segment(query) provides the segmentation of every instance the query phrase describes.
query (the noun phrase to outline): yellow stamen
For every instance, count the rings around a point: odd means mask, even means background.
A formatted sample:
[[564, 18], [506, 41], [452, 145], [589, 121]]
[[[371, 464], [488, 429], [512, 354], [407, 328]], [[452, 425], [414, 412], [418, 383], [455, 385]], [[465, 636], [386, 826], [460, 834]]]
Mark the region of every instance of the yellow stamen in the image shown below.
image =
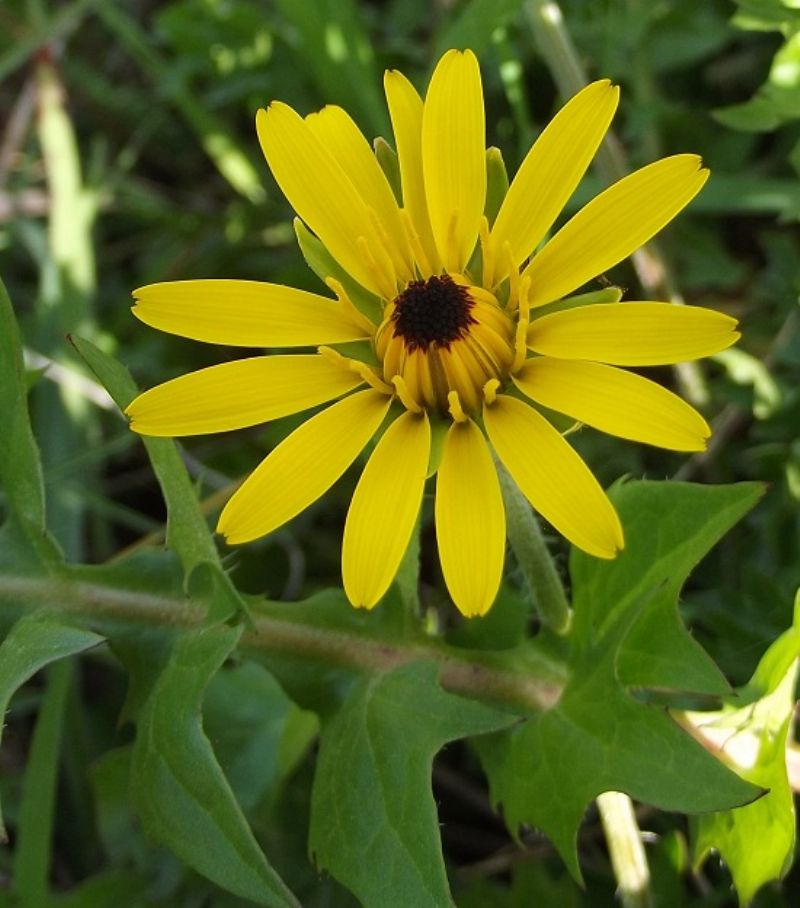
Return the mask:
[[416, 401], [410, 393], [403, 377], [399, 375], [395, 375], [392, 379], [392, 383], [395, 391], [402, 404], [409, 410], [414, 413], [420, 413], [424, 410]]
[[381, 294], [387, 299], [392, 299], [396, 289], [396, 275], [391, 260], [383, 249], [379, 249], [382, 261], [378, 262], [366, 237], [362, 236], [357, 237], [356, 244], [363, 258], [363, 262], [373, 276]]
[[527, 356], [527, 333], [530, 319], [529, 314], [529, 294], [531, 283], [529, 277], [525, 276], [519, 283], [519, 296], [518, 300], [519, 310], [519, 317], [517, 325], [514, 345], [515, 349], [514, 358], [510, 370], [512, 374], [517, 372], [522, 366]]
[[344, 368], [359, 375], [363, 381], [379, 392], [389, 395], [394, 393], [392, 387], [380, 379], [374, 368], [359, 360], [344, 356], [331, 347], [321, 346], [317, 349], [319, 354], [340, 365]]
[[491, 379], [485, 383], [482, 390], [485, 403], [490, 406], [493, 404], [497, 397], [497, 392], [501, 384], [499, 380], [495, 379]]
[[350, 298], [347, 292], [341, 283], [329, 275], [325, 280], [326, 285], [334, 292], [342, 307], [350, 318], [351, 318], [361, 327], [365, 329], [371, 334], [374, 332], [375, 326], [355, 305]]
[[455, 422], [460, 423], [466, 422], [468, 418], [461, 405], [459, 396], [457, 391], [453, 390], [448, 393], [448, 411]]
[[373, 238], [380, 250], [385, 256], [387, 261], [391, 262], [391, 267], [395, 284], [398, 280], [405, 281], [411, 279], [413, 270], [410, 261], [410, 249], [399, 249], [387, 234], [383, 224], [374, 209], [370, 207], [368, 211], [369, 220], [373, 229]]
[[416, 273], [419, 275], [425, 274], [427, 275], [436, 273], [439, 269], [439, 263], [437, 262], [435, 267], [428, 257], [420, 238], [414, 226], [409, 213], [406, 208], [400, 208], [400, 217], [413, 255], [416, 262]]

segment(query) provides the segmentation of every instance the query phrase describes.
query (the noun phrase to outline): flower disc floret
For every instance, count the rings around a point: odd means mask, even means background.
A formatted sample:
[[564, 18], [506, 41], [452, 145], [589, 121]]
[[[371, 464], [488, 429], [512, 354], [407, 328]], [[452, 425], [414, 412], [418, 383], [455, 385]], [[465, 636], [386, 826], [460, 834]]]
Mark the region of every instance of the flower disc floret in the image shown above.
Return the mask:
[[412, 282], [386, 308], [383, 321], [376, 332], [375, 349], [384, 381], [394, 387], [402, 403], [410, 410], [426, 409], [441, 413], [452, 412], [454, 406], [475, 414], [480, 410], [482, 389], [491, 380], [504, 382], [513, 359], [513, 321], [490, 292], [447, 274], [443, 274]]

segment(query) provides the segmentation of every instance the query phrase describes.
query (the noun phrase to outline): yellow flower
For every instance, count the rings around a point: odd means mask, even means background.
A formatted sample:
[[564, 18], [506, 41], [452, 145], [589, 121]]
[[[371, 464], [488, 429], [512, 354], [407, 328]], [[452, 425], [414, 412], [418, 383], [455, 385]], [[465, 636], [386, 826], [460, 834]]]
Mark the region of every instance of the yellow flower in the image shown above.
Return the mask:
[[[220, 515], [218, 530], [231, 543], [243, 543], [275, 530], [320, 497], [378, 436], [351, 501], [344, 531], [342, 565], [345, 592], [354, 606], [371, 608], [384, 595], [396, 573], [419, 513], [426, 478], [436, 472], [435, 523], [443, 575], [455, 604], [466, 616], [485, 614], [496, 596], [505, 556], [505, 515], [492, 450], [531, 503], [565, 538], [592, 555], [612, 559], [624, 542], [615, 508], [587, 467], [538, 406], [615, 435], [677, 451], [702, 451], [711, 430], [699, 413], [666, 389], [618, 366], [651, 366], [694, 359], [725, 349], [738, 338], [735, 319], [711, 310], [652, 301], [550, 306], [632, 253], [671, 220], [698, 192], [708, 176], [696, 155], [675, 155], [643, 168], [603, 191], [539, 248], [590, 163], [616, 110], [619, 90], [605, 79], [589, 85], [570, 100], [541, 134], [520, 167], [492, 224], [486, 218], [487, 173], [481, 74], [473, 52], [448, 51], [438, 62], [424, 101], [400, 72], [386, 72], [385, 87], [399, 161], [402, 203], [398, 202], [368, 143], [346, 111], [331, 105], [304, 118], [279, 101], [257, 114], [258, 137], [273, 175], [294, 209], [335, 260], [338, 276], [327, 280], [337, 299], [265, 282], [196, 280], [149, 285], [136, 291], [134, 313], [149, 326], [201, 341], [252, 347], [318, 347], [317, 353], [259, 356], [202, 369], [145, 392], [127, 408], [135, 431], [150, 435], [192, 435], [242, 428], [336, 400], [284, 439], [238, 489]], [[367, 361], [354, 358], [336, 346], [355, 341], [369, 341]], [[380, 315], [371, 320], [354, 303], [371, 297]]]

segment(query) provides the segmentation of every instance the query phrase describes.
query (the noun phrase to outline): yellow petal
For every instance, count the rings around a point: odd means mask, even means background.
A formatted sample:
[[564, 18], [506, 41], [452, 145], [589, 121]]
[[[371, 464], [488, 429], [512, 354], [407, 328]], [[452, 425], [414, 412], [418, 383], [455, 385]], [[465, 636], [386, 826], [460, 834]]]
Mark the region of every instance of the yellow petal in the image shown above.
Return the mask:
[[339, 343], [364, 338], [367, 332], [343, 308], [339, 302], [316, 294], [285, 286], [254, 281], [232, 280], [189, 280], [151, 284], [133, 291], [136, 304], [132, 311], [142, 322], [162, 331], [205, 342], [252, 347], [289, 347]]
[[498, 264], [493, 283], [501, 281], [507, 274], [506, 256], [501, 253], [506, 243], [510, 244], [514, 264], [519, 265], [539, 244], [574, 191], [585, 172], [610, 124], [618, 104], [619, 89], [607, 80], [601, 80], [587, 86], [572, 98], [545, 128], [522, 163], [506, 195], [491, 232], [492, 242]]
[[196, 435], [231, 430], [258, 424], [304, 410], [339, 396], [361, 384], [362, 380], [356, 373], [322, 356], [313, 354], [257, 357], [217, 365], [178, 377], [141, 394], [126, 409], [133, 430], [145, 435], [166, 436]]
[[536, 402], [610, 434], [672, 450], [683, 451], [700, 451], [704, 449], [711, 430], [701, 415], [682, 399], [661, 386], [641, 376], [599, 363], [538, 357], [527, 361], [514, 378], [515, 385]]
[[372, 390], [367, 390], [345, 398], [305, 422], [273, 450], [230, 499], [219, 518], [217, 529], [232, 544], [242, 543], [266, 535], [302, 511], [323, 494], [344, 473], [379, 427], [388, 410], [391, 398]]
[[645, 167], [620, 180], [591, 201], [568, 222], [533, 259], [523, 273], [531, 278], [530, 306], [540, 305], [559, 299], [628, 256], [664, 227], [699, 191], [708, 177], [708, 171], [700, 168], [701, 161], [697, 155], [683, 154], [666, 158]]
[[393, 580], [406, 549], [420, 508], [430, 449], [430, 426], [426, 414], [419, 416], [407, 411], [393, 422], [379, 441], [367, 464], [356, 488], [346, 519], [343, 540], [342, 568], [344, 588], [350, 602], [357, 607], [372, 608], [384, 594]]
[[478, 235], [486, 195], [485, 126], [481, 79], [477, 59], [471, 51], [449, 50], [440, 60], [432, 76], [424, 104], [422, 131], [422, 152], [425, 188], [431, 225], [438, 250], [447, 270], [462, 273], [473, 251]]
[[582, 306], [548, 314], [534, 320], [528, 331], [528, 346], [540, 354], [565, 359], [585, 359], [625, 366], [639, 366], [671, 364], [711, 355], [727, 348], [739, 339], [736, 320], [725, 314], [706, 308], [655, 302], [624, 302]]
[[377, 294], [393, 294], [392, 284], [393, 276], [384, 270], [381, 260], [371, 261], [359, 245], [359, 237], [369, 243], [375, 232], [367, 207], [352, 182], [330, 152], [319, 140], [307, 123], [290, 106], [274, 101], [267, 110], [259, 110], [256, 119], [257, 132], [263, 152], [278, 184], [295, 211], [316, 234], [339, 264], [363, 286]]
[[484, 407], [484, 423], [491, 443], [498, 456], [534, 508], [573, 544], [590, 554], [603, 558], [613, 558], [624, 545], [622, 529], [616, 512], [600, 485], [578, 455], [543, 416], [524, 403], [507, 395], [500, 395], [491, 406]]
[[504, 509], [496, 470], [482, 433], [471, 419], [461, 423], [453, 423], [446, 437], [437, 479], [435, 506], [435, 517], [438, 548], [444, 576], [450, 594], [459, 610], [467, 617], [485, 614], [494, 601], [501, 579], [506, 542]]
[[403, 203], [434, 272], [439, 270], [438, 256], [433, 238], [425, 192], [422, 158], [422, 130], [423, 102], [414, 87], [404, 75], [397, 71], [386, 71], [384, 79], [384, 86], [395, 139], [400, 169]]
[[397, 203], [387, 179], [366, 139], [350, 116], [341, 107], [330, 105], [306, 118], [307, 123], [320, 142], [328, 149], [358, 192], [366, 206], [374, 211], [388, 239], [387, 247], [393, 252], [393, 260], [402, 279], [409, 280], [413, 277], [413, 264], [406, 234], [401, 221]]

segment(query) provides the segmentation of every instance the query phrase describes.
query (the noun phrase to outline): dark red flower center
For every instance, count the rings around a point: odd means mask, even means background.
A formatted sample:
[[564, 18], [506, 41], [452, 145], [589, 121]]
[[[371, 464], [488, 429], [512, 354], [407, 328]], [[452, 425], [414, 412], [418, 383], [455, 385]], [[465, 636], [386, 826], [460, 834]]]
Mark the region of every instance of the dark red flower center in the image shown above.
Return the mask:
[[469, 325], [477, 322], [470, 312], [474, 303], [466, 287], [456, 283], [449, 275], [445, 274], [411, 282], [395, 300], [395, 308], [391, 317], [394, 324], [394, 336], [403, 338], [409, 351], [420, 349], [425, 351], [433, 344], [440, 347], [448, 347], [452, 342], [467, 336]]

